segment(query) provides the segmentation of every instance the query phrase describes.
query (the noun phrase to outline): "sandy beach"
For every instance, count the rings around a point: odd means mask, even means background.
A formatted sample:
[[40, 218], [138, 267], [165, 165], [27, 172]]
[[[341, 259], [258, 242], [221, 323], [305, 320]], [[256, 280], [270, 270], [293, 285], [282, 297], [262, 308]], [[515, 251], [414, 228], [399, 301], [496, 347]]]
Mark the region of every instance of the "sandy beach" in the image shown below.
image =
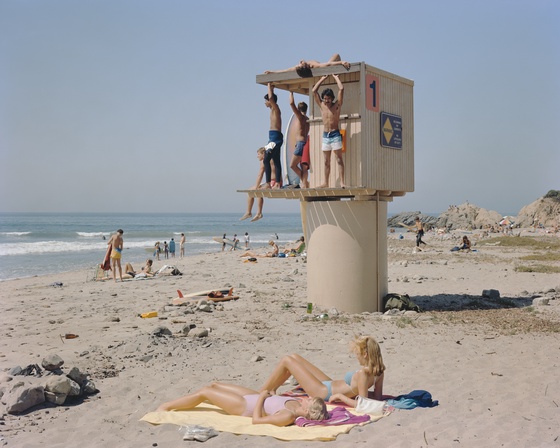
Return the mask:
[[[88, 374], [100, 392], [80, 402], [57, 406], [44, 404], [17, 416], [3, 412], [0, 421], [0, 446], [19, 447], [97, 447], [182, 446], [199, 442], [185, 442], [177, 425], [154, 426], [138, 420], [162, 403], [213, 381], [228, 381], [259, 389], [281, 355], [298, 352], [312, 361], [334, 378], [359, 365], [348, 349], [353, 335], [372, 335], [380, 342], [386, 367], [384, 394], [396, 396], [417, 389], [428, 390], [439, 403], [438, 407], [398, 410], [376, 422], [352, 430], [327, 444], [334, 447], [379, 445], [389, 447], [549, 447], [560, 445], [560, 274], [516, 271], [516, 267], [531, 263], [520, 258], [548, 250], [481, 242], [477, 234], [469, 234], [477, 252], [449, 252], [463, 232], [441, 236], [430, 233], [424, 238], [428, 245], [422, 252], [413, 253], [414, 237], [408, 233], [402, 241], [395, 235], [389, 235], [389, 292], [409, 295], [422, 309], [422, 313], [388, 316], [380, 313], [338, 314], [315, 303], [313, 314], [306, 314], [306, 265], [302, 258], [260, 259], [255, 263], [246, 263], [237, 252], [221, 252], [156, 262], [156, 269], [167, 263], [175, 265], [184, 275], [114, 283], [88, 280], [92, 273], [84, 271], [1, 282], [3, 336], [0, 342], [0, 388], [5, 390], [11, 382], [7, 372], [14, 367], [38, 363], [48, 354], [57, 354], [65, 361], [64, 368], [75, 366]], [[232, 286], [239, 300], [223, 302], [212, 311], [184, 314], [185, 308], [169, 306], [178, 289], [184, 293]], [[221, 433], [204, 446], [281, 447], [287, 443], [273, 438]], [[207, 337], [196, 339], [176, 336], [189, 323], [210, 331]], [[162, 338], [152, 334], [157, 327], [166, 326], [175, 336]], [[482, 298], [483, 291], [492, 289], [500, 291], [500, 299]], [[559, 236], [541, 234], [540, 238], [557, 247]], [[540, 296], [550, 298], [547, 306], [533, 306], [533, 299]], [[142, 319], [139, 314], [157, 310], [159, 317]], [[317, 446], [320, 442], [292, 442], [291, 446]], [[67, 333], [79, 336], [73, 339], [60, 338]], [[560, 263], [554, 260], [545, 263], [558, 268]], [[63, 287], [49, 286], [54, 282], [63, 282]], [[326, 312], [330, 318], [318, 318]]]

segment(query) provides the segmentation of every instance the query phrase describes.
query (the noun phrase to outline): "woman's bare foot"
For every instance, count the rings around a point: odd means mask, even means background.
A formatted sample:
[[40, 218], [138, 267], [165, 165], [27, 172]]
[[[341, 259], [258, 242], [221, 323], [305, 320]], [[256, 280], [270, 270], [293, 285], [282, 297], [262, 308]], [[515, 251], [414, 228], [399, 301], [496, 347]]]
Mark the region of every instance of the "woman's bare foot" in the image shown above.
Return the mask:
[[264, 183], [266, 184], [262, 184], [259, 188], [260, 189], [271, 189], [270, 183]]
[[251, 222], [254, 222], [263, 218], [263, 215], [259, 213], [260, 214], [257, 214], [252, 220], [251, 218]]
[[252, 214], [248, 212], [244, 214], [240, 219], [240, 221], [242, 221], [252, 217]]

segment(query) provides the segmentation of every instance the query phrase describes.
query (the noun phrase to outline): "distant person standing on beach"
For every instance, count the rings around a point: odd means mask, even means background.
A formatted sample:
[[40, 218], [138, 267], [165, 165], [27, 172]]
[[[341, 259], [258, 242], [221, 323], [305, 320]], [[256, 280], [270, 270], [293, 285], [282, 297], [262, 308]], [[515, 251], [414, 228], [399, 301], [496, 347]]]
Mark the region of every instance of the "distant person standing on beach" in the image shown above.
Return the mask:
[[415, 225], [417, 234], [416, 237], [416, 245], [417, 249], [421, 251], [420, 247], [420, 243], [421, 244], [427, 245], [426, 244], [423, 240], [422, 242], [422, 237], [424, 234], [424, 227], [422, 222], [418, 216], [417, 216], [415, 220]]
[[121, 262], [123, 246], [124, 241], [122, 237], [123, 233], [124, 233], [122, 229], [118, 229], [116, 234], [112, 235], [110, 241], [109, 239], [108, 245], [111, 249], [111, 253], [110, 257], [112, 261], [113, 271], [113, 278], [116, 283], [116, 268], [118, 267], [121, 282], [123, 281], [122, 276], [122, 271]]
[[175, 243], [174, 238], [171, 238], [170, 242], [169, 243], [169, 251], [171, 255], [171, 258], [175, 258], [175, 250], [176, 246]]
[[182, 258], [184, 257], [185, 247], [185, 237], [184, 233], [181, 233], [180, 246], [180, 258]]
[[247, 231], [244, 236], [245, 240], [245, 247], [248, 248], [249, 246], [250, 241], [250, 237]]
[[[266, 150], [264, 159], [265, 175], [266, 182], [263, 188], [270, 189], [270, 188], [280, 188], [282, 182], [281, 159], [281, 149], [283, 142], [283, 135], [281, 131], [282, 124], [281, 119], [281, 112], [277, 102], [277, 96], [271, 83], [268, 83], [268, 93], [264, 96], [265, 102], [265, 106], [270, 109], [270, 119], [269, 142], [265, 147]], [[272, 174], [271, 159], [274, 163], [276, 183], [273, 187], [271, 185], [271, 172]]]
[[322, 149], [324, 156], [324, 171], [325, 181], [317, 188], [327, 188], [329, 185], [329, 180], [331, 168], [331, 152], [334, 151], [339, 167], [341, 183], [341, 187], [345, 189], [344, 162], [342, 156], [342, 149], [343, 145], [342, 136], [339, 129], [339, 124], [341, 109], [343, 102], [344, 87], [337, 74], [332, 74], [338, 86], [338, 98], [336, 102], [332, 89], [327, 88], [319, 95], [318, 90], [321, 85], [329, 76], [322, 76], [312, 89], [315, 100], [321, 111], [323, 126], [323, 138]]
[[222, 246], [222, 250], [223, 252], [226, 246], [226, 234], [223, 234], [222, 240], [223, 240]]
[[158, 240], [155, 244], [154, 249], [154, 256], [159, 262], [160, 258], [160, 254], [161, 250], [160, 247], [160, 243]]
[[167, 259], [169, 258], [169, 247], [167, 242], [165, 240], [164, 243], [164, 258]]

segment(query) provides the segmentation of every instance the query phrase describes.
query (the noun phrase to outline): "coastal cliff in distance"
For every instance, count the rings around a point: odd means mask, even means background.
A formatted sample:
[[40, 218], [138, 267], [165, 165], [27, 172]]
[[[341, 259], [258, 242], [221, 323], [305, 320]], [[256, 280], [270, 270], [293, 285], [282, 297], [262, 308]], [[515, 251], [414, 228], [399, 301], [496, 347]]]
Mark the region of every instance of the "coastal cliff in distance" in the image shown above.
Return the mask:
[[[445, 227], [450, 230], [459, 229], [469, 229], [482, 228], [490, 226], [497, 226], [504, 217], [496, 211], [488, 210], [467, 202], [458, 206], [452, 205], [444, 212], [437, 217], [422, 214], [420, 211], [399, 213], [388, 220], [388, 227], [398, 227], [400, 222], [412, 226], [417, 215], [427, 227]], [[524, 228], [539, 225], [546, 227], [560, 227], [560, 191], [550, 190], [546, 195], [523, 207], [517, 216], [508, 216], [509, 221], [513, 223], [514, 227]]]

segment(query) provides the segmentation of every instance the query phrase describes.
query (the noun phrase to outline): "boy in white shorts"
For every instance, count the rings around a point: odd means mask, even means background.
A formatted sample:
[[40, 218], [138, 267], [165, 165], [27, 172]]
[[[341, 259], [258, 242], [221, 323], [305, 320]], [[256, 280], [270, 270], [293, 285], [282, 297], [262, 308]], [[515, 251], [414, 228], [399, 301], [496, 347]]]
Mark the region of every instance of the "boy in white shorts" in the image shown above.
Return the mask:
[[319, 87], [328, 76], [327, 75], [320, 78], [313, 88], [313, 92], [315, 101], [319, 106], [321, 111], [324, 128], [322, 148], [324, 156], [324, 170], [325, 182], [317, 188], [327, 188], [329, 183], [330, 170], [331, 166], [331, 152], [334, 151], [339, 167], [341, 182], [341, 187], [345, 189], [344, 172], [344, 162], [342, 158], [342, 136], [339, 129], [340, 114], [343, 100], [344, 87], [337, 74], [332, 75], [336, 82], [338, 87], [338, 97], [336, 103], [334, 100], [334, 94], [332, 90], [328, 88], [324, 89], [320, 97], [318, 91]]

